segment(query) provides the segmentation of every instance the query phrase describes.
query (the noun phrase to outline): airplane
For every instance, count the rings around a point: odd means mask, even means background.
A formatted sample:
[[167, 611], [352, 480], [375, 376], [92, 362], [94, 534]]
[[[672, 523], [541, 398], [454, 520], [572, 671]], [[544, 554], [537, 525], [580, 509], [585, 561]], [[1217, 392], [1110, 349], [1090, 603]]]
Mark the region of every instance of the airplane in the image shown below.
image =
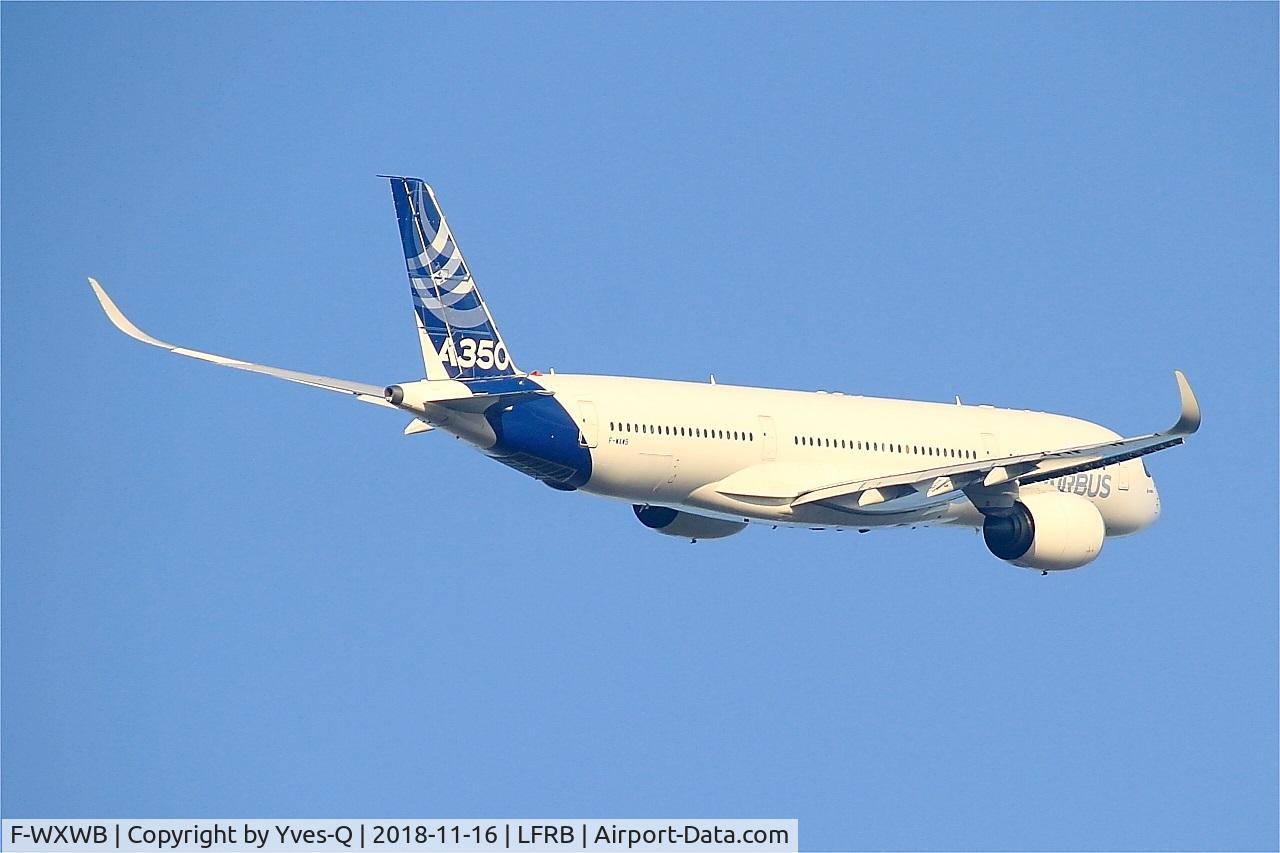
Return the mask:
[[411, 416], [405, 435], [444, 431], [496, 460], [557, 490], [584, 492], [630, 503], [640, 524], [661, 534], [693, 541], [736, 535], [751, 524], [865, 531], [895, 527], [957, 527], [978, 529], [992, 555], [1013, 565], [1046, 573], [1082, 567], [1098, 557], [1106, 538], [1131, 535], [1153, 524], [1160, 512], [1160, 495], [1142, 457], [1181, 444], [1201, 426], [1200, 405], [1183, 373], [1174, 371], [1180, 402], [1178, 421], [1166, 431], [1126, 438], [1098, 424], [1062, 415], [972, 405], [878, 398], [824, 392], [786, 390], [618, 376], [523, 372], [517, 367], [430, 186], [418, 178], [382, 175], [390, 184], [406, 262], [424, 377], [386, 385], [367, 384], [266, 366], [166, 343], [143, 332], [124, 315], [94, 278], [88, 281], [111, 323], [130, 337], [184, 356], [345, 394]]

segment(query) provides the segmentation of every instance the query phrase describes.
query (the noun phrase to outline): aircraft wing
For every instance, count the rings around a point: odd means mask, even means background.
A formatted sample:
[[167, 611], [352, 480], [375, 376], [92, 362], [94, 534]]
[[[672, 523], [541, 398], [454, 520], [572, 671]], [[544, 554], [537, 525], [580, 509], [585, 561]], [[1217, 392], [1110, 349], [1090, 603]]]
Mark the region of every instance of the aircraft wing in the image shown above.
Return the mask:
[[1024, 485], [1104, 467], [1179, 445], [1199, 428], [1202, 418], [1197, 400], [1184, 375], [1174, 370], [1180, 397], [1180, 416], [1172, 428], [1153, 434], [1088, 445], [956, 464], [855, 481], [835, 483], [802, 492], [790, 502], [792, 506], [834, 501], [853, 502], [859, 507], [870, 507], [910, 495], [938, 496], [960, 490], [997, 487], [1015, 481]]
[[219, 355], [186, 348], [162, 341], [144, 333], [123, 314], [96, 280], [90, 276], [88, 281], [108, 318], [120, 331], [139, 341], [181, 355], [223, 366], [267, 375], [293, 382], [351, 395], [360, 401], [391, 408], [398, 408], [385, 400], [383, 387], [252, 363]]

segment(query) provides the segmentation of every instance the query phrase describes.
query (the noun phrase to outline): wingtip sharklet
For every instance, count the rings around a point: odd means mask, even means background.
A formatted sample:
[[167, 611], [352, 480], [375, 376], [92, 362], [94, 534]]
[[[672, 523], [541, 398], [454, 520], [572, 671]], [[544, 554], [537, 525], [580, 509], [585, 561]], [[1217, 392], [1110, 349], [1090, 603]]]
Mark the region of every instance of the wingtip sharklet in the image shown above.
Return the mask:
[[114, 303], [96, 279], [88, 276], [88, 280], [104, 312], [115, 327], [128, 336], [144, 343], [164, 349], [172, 353], [222, 366], [271, 376], [300, 384], [353, 395], [362, 401], [394, 409], [383, 397], [384, 386], [357, 382], [254, 363], [176, 345], [154, 338], [138, 329]]
[[1196, 432], [1201, 424], [1201, 411], [1196, 397], [1188, 381], [1182, 371], [1175, 369], [1174, 374], [1178, 387], [1180, 399], [1180, 413], [1178, 421], [1167, 433], [1175, 435], [1190, 435]]
[[143, 332], [126, 317], [95, 278], [87, 276], [89, 284], [93, 290], [105, 314], [115, 327], [128, 336], [145, 343], [168, 349], [173, 349], [172, 345], [154, 338]]

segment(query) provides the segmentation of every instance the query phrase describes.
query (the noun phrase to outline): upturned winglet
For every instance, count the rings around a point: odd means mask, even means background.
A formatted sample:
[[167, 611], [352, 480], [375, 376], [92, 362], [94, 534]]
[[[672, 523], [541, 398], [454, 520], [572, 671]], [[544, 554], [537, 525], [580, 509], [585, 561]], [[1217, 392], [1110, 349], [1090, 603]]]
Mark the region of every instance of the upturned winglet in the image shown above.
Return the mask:
[[1178, 421], [1165, 433], [1169, 435], [1185, 436], [1193, 434], [1199, 429], [1201, 422], [1201, 411], [1196, 397], [1185, 375], [1179, 370], [1174, 369], [1174, 374], [1178, 387], [1180, 399], [1180, 415]]
[[230, 368], [267, 375], [293, 382], [352, 395], [364, 402], [386, 407], [393, 407], [383, 398], [384, 387], [295, 371], [258, 364], [176, 345], [155, 338], [143, 332], [127, 318], [111, 299], [96, 279], [89, 277], [88, 281], [107, 317], [115, 327], [128, 336], [149, 345], [155, 346], [176, 354]]
[[152, 337], [143, 332], [127, 318], [111, 299], [96, 279], [88, 276], [88, 281], [109, 320], [121, 331], [134, 339], [156, 346], [172, 350], [175, 346]]

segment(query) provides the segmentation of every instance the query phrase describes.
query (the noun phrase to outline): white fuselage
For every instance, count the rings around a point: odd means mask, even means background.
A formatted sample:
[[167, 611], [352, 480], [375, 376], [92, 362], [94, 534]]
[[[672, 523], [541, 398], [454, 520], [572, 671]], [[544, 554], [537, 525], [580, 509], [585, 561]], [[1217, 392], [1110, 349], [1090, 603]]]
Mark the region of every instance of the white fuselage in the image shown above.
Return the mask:
[[335, 392], [412, 415], [406, 435], [440, 428], [492, 458], [559, 491], [580, 490], [630, 503], [641, 524], [664, 535], [695, 540], [733, 536], [751, 523], [839, 529], [929, 525], [980, 528], [990, 553], [1015, 565], [1047, 571], [1077, 568], [1096, 558], [1106, 537], [1131, 534], [1154, 522], [1160, 499], [1140, 457], [1181, 444], [1201, 426], [1200, 409], [1185, 375], [1175, 370], [1180, 406], [1178, 421], [1166, 431], [1123, 439], [1108, 429], [1079, 419], [1027, 411], [698, 383], [606, 376], [525, 374], [517, 370], [429, 185], [416, 177], [385, 176], [390, 181], [422, 358], [423, 377], [385, 386], [272, 367], [166, 343], [141, 331], [124, 315], [94, 278], [88, 281], [109, 321], [131, 338], [179, 355]]
[[[636, 504], [660, 505], [731, 520], [825, 528], [870, 528], [920, 524], [982, 527], [983, 517], [960, 492], [941, 493], [873, 508], [811, 504], [792, 507], [792, 497], [816, 484], [835, 485], [977, 460], [1091, 444], [1118, 438], [1116, 433], [1090, 422], [1054, 414], [974, 406], [623, 377], [553, 374], [536, 378], [577, 421], [581, 442], [590, 449], [592, 469], [583, 491]], [[1055, 490], [1074, 492], [1096, 505], [1110, 537], [1131, 534], [1149, 525], [1159, 514], [1159, 502], [1154, 483], [1139, 459], [1024, 487], [1024, 493]], [[459, 430], [460, 434], [484, 448], [483, 431]]]

